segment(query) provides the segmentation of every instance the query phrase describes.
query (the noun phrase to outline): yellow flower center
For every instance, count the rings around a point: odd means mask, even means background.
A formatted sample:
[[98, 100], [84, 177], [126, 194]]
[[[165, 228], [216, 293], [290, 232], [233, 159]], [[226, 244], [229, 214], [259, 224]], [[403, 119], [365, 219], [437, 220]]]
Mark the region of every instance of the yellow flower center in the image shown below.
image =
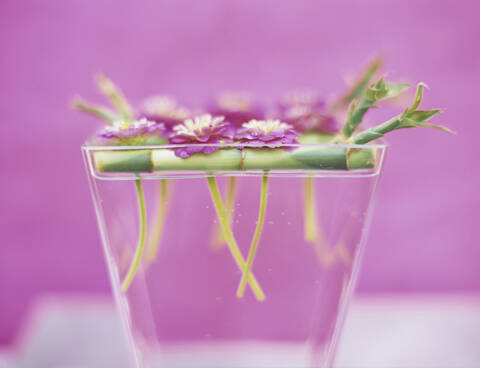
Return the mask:
[[203, 114], [205, 115], [198, 116], [192, 119], [186, 119], [183, 124], [178, 124], [172, 129], [179, 134], [184, 134], [192, 136], [203, 136], [202, 132], [204, 128], [210, 127], [214, 127], [224, 120], [224, 116], [219, 116], [213, 117], [209, 114]]
[[261, 132], [267, 135], [275, 131], [280, 131], [289, 129], [293, 128], [292, 126], [279, 120], [267, 119], [269, 120], [257, 120], [253, 119], [248, 122], [243, 124], [242, 126], [247, 129], [257, 132]]

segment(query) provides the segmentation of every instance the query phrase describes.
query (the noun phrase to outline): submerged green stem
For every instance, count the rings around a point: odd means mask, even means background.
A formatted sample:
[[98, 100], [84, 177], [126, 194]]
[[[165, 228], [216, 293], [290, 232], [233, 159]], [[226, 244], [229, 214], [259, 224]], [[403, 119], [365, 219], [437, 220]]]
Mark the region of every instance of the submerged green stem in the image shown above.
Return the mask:
[[236, 182], [236, 178], [235, 176], [231, 176], [229, 181], [229, 185], [226, 204], [227, 215], [229, 222], [229, 224], [231, 224], [233, 215], [234, 205], [235, 200]]
[[138, 199], [139, 215], [139, 235], [138, 242], [134, 257], [127, 273], [124, 280], [121, 285], [121, 290], [126, 293], [136, 273], [141, 261], [143, 254], [145, 244], [146, 224], [146, 213], [144, 193], [141, 179], [137, 178], [135, 181], [137, 198]]
[[[235, 198], [236, 188], [236, 177], [232, 175], [229, 179], [229, 183], [226, 198], [226, 211], [228, 219], [228, 224], [231, 225], [233, 216]], [[225, 244], [225, 240], [223, 236], [223, 232], [221, 227], [219, 223], [217, 223], [214, 229], [212, 244], [213, 248], [219, 248]]]
[[315, 196], [313, 188], [313, 177], [307, 177], [304, 181], [304, 236], [306, 241], [314, 242], [318, 238], [317, 229], [316, 213], [314, 205], [315, 201]]
[[331, 258], [327, 248], [325, 246], [325, 241], [322, 234], [317, 230], [318, 224], [317, 212], [315, 207], [316, 201], [315, 190], [313, 184], [313, 177], [306, 177], [304, 183], [304, 239], [312, 244], [319, 260], [322, 265], [329, 265]]
[[320, 226], [320, 225], [315, 206], [316, 202], [315, 188], [313, 184], [313, 177], [306, 177], [304, 183], [304, 236], [305, 240], [311, 243], [319, 261], [323, 266], [328, 266], [335, 262], [338, 259], [347, 264], [349, 261], [349, 254], [343, 242], [338, 243], [331, 251], [327, 246], [325, 236]]
[[168, 183], [167, 179], [161, 179], [159, 183], [160, 184], [159, 188], [157, 205], [156, 206], [152, 229], [148, 239], [148, 244], [146, 257], [148, 261], [152, 262], [156, 258], [162, 237], [168, 204]]
[[268, 172], [264, 172], [262, 179], [260, 202], [259, 210], [258, 219], [254, 235], [251, 243], [246, 265], [244, 272], [237, 291], [237, 297], [241, 298], [244, 294], [246, 286], [247, 279], [250, 274], [259, 240], [263, 229], [265, 215], [267, 202], [268, 180]]
[[[230, 225], [228, 222], [228, 218], [223, 203], [215, 178], [216, 177], [206, 177], [211, 195], [223, 232], [225, 239], [232, 255], [237, 265], [242, 272], [245, 272], [246, 265], [242, 255], [231, 230]], [[262, 301], [266, 298], [260, 286], [252, 273], [248, 273], [248, 281], [257, 300]]]

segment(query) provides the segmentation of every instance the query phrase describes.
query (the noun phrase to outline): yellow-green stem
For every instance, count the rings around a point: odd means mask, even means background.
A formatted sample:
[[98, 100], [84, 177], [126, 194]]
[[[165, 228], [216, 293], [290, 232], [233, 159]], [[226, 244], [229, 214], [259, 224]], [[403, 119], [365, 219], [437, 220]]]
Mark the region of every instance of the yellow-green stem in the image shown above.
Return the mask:
[[126, 275], [124, 280], [121, 285], [121, 290], [126, 293], [137, 271], [142, 259], [145, 244], [146, 224], [146, 213], [144, 193], [141, 179], [137, 178], [135, 181], [136, 191], [138, 203], [139, 211], [139, 236], [136, 250], [132, 262]]
[[316, 253], [320, 263], [325, 266], [332, 264], [335, 260], [337, 253], [333, 251], [330, 251], [326, 245], [326, 241], [322, 232], [318, 230], [319, 222], [315, 206], [316, 202], [315, 190], [312, 177], [306, 177], [304, 183], [304, 239], [312, 244]]
[[313, 187], [313, 177], [307, 177], [304, 181], [304, 234], [305, 240], [312, 242], [316, 241], [318, 237], [317, 228], [317, 217], [315, 209], [315, 195]]
[[[211, 195], [223, 232], [223, 234], [232, 255], [237, 265], [242, 272], [245, 272], [246, 265], [242, 255], [231, 230], [227, 214], [226, 214], [222, 199], [214, 176], [207, 178], [209, 188]], [[248, 273], [248, 281], [257, 300], [262, 301], [266, 298], [260, 286], [252, 273]]]
[[[226, 198], [226, 211], [228, 219], [228, 223], [231, 227], [233, 216], [235, 199], [236, 187], [236, 177], [232, 175], [229, 179], [228, 191]], [[222, 247], [225, 243], [225, 238], [224, 240], [222, 229], [218, 222], [214, 228], [212, 243], [212, 248], [218, 249]]]
[[237, 292], [237, 297], [241, 298], [244, 294], [246, 286], [247, 279], [250, 274], [259, 240], [262, 232], [264, 221], [266, 209], [267, 202], [268, 180], [268, 173], [264, 172], [262, 179], [262, 181], [258, 219], [254, 235], [251, 243], [246, 265], [246, 268], [242, 276]]
[[165, 219], [168, 206], [168, 183], [167, 179], [161, 179], [159, 183], [159, 187], [158, 198], [153, 221], [152, 229], [149, 235], [149, 238], [146, 257], [149, 262], [153, 261], [156, 258], [160, 244], [163, 232]]

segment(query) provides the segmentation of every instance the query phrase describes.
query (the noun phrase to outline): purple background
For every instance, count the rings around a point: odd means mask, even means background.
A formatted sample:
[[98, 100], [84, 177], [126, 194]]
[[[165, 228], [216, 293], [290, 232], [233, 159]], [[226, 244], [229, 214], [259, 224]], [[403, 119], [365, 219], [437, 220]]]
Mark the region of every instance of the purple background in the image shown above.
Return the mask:
[[109, 286], [79, 146], [97, 125], [94, 120], [70, 110], [69, 101], [76, 91], [88, 99], [100, 99], [92, 80], [94, 74], [102, 70], [120, 84], [132, 100], [137, 102], [150, 93], [172, 93], [191, 103], [199, 102], [221, 89], [246, 89], [271, 97], [291, 88], [315, 88], [325, 95], [343, 88], [342, 76], [354, 72], [378, 51], [384, 52], [391, 78], [427, 82], [431, 88], [425, 97], [424, 107], [443, 107], [447, 110], [437, 121], [448, 125], [459, 133], [456, 137], [426, 129], [393, 133], [388, 138], [391, 147], [379, 189], [377, 205], [359, 287], [360, 292], [410, 291], [427, 292], [480, 290], [480, 237], [474, 226], [478, 223], [479, 195], [478, 150], [474, 141], [480, 130], [473, 108], [478, 107], [480, 8], [478, 1], [386, 1], [382, 0], [334, 1], [145, 1], [136, 6], [122, 1], [2, 1], [0, 5], [0, 109], [2, 116], [0, 207], [0, 344], [11, 342], [29, 305], [39, 293], [81, 291], [107, 293]]

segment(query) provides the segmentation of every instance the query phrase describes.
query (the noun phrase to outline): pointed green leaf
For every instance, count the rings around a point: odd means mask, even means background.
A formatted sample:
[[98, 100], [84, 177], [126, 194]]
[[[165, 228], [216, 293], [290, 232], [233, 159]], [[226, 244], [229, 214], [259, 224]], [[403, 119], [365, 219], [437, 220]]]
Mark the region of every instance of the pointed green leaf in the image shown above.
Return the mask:
[[358, 98], [363, 95], [365, 90], [370, 83], [371, 80], [375, 75], [383, 63], [383, 58], [380, 56], [378, 56], [370, 62], [343, 96], [340, 97], [337, 102], [333, 105], [332, 109], [335, 110], [346, 106], [350, 104], [353, 100]]
[[349, 140], [353, 143], [364, 144], [380, 137], [391, 131], [407, 128], [420, 127], [427, 127], [436, 129], [453, 134], [456, 134], [451, 130], [442, 126], [427, 123], [425, 122], [442, 112], [440, 109], [426, 110], [417, 110], [422, 100], [425, 84], [419, 83], [417, 86], [417, 91], [411, 106], [401, 114], [381, 124], [361, 132]]
[[387, 89], [387, 94], [384, 98], [392, 98], [396, 97], [402, 93], [408, 88], [410, 87], [410, 85], [405, 83], [401, 83], [395, 84], [391, 83], [387, 83], [386, 85]]
[[109, 109], [105, 107], [92, 104], [86, 102], [79, 97], [75, 97], [72, 103], [72, 107], [76, 109], [80, 110], [105, 120], [110, 123], [115, 122], [113, 121], [119, 120], [119, 117]]
[[359, 103], [355, 105], [351, 104], [342, 132], [345, 137], [350, 137], [361, 123], [366, 112], [371, 108], [376, 108], [375, 102], [384, 99], [395, 97], [404, 91], [410, 85], [403, 83], [396, 84], [384, 82], [384, 77], [381, 77], [378, 81], [374, 83], [365, 91], [365, 95], [361, 98]]
[[387, 91], [386, 86], [384, 81], [384, 77], [381, 77], [378, 81], [367, 88], [364, 98], [369, 100], [373, 102], [377, 101], [380, 99], [384, 98], [384, 97], [387, 93]]
[[131, 108], [129, 104], [121, 91], [110, 79], [103, 75], [99, 75], [97, 78], [97, 83], [102, 93], [108, 98], [116, 109], [118, 113], [124, 120], [131, 121], [134, 119], [133, 113]]
[[418, 126], [427, 127], [429, 127], [435, 129], [440, 130], [447, 133], [456, 135], [456, 132], [446, 127], [438, 125], [436, 125], [428, 123], [419, 123]]
[[412, 105], [408, 110], [409, 111], [415, 111], [418, 107], [420, 104], [423, 97], [423, 92], [425, 87], [426, 89], [427, 85], [425, 83], [421, 82], [417, 84], [417, 87], [415, 95], [413, 104]]
[[441, 113], [441, 110], [437, 109], [433, 110], [417, 110], [412, 112], [408, 112], [407, 117], [407, 118], [412, 120], [415, 122], [420, 123], [424, 122]]

